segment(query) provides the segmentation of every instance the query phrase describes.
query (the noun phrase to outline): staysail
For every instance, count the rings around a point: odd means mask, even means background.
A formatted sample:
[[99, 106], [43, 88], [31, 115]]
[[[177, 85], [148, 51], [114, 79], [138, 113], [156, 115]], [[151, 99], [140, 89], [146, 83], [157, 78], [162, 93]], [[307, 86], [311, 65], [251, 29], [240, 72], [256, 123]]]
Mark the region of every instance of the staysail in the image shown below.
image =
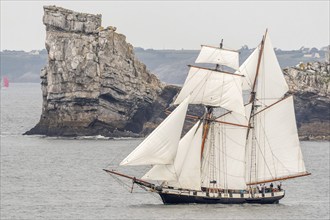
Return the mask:
[[189, 96], [188, 96], [149, 136], [133, 151], [119, 164], [122, 165], [141, 165], [168, 164], [172, 164], [174, 160], [179, 142], [188, 106], [189, 102]]
[[156, 180], [167, 181], [171, 186], [183, 188], [190, 189], [200, 190], [201, 185], [200, 176], [200, 167], [201, 169], [200, 160], [201, 145], [202, 135], [202, 126], [199, 120], [180, 141], [176, 156], [173, 164], [167, 165], [156, 165], [143, 176], [142, 179], [151, 180]]

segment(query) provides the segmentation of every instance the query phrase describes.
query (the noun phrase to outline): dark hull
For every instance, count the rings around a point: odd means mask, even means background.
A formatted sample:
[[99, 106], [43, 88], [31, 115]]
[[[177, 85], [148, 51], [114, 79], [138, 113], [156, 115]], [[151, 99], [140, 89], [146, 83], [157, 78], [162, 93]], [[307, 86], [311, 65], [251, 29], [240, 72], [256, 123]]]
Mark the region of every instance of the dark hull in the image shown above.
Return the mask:
[[285, 196], [277, 196], [265, 198], [218, 198], [206, 197], [196, 196], [178, 195], [163, 193], [158, 193], [161, 197], [164, 204], [185, 204], [189, 203], [210, 204], [237, 204], [248, 203], [269, 204], [276, 204], [280, 202], [278, 201], [284, 197]]

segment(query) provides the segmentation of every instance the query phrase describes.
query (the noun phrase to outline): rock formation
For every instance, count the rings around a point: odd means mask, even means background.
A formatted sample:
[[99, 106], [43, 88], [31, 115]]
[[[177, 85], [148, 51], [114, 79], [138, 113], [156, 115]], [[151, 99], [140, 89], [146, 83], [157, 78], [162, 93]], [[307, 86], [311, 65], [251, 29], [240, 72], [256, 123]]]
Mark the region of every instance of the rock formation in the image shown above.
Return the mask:
[[101, 135], [114, 137], [119, 136], [134, 136], [150, 132], [164, 117], [163, 111], [176, 93], [179, 88], [172, 86], [165, 86], [157, 78], [147, 70], [145, 65], [140, 62], [135, 58], [132, 45], [128, 44], [124, 35], [115, 32], [117, 28], [111, 27], [105, 28], [101, 27], [101, 15], [96, 15], [80, 13], [54, 6], [45, 6], [43, 22], [46, 27], [46, 47], [48, 54], [48, 64], [41, 72], [43, 101], [42, 114], [38, 124], [25, 134], [42, 134], [54, 136]]
[[[115, 27], [101, 28], [101, 15], [84, 14], [53, 6], [45, 6], [43, 21], [46, 27], [46, 48], [48, 55], [48, 65], [41, 71], [43, 102], [42, 114], [38, 124], [25, 134], [42, 134], [53, 136], [101, 135], [112, 137], [145, 135], [155, 128], [165, 117], [164, 110], [178, 92], [178, 87], [164, 85], [152, 74], [147, 70], [145, 65], [138, 61], [134, 54], [132, 45], [127, 43], [124, 35], [117, 33]], [[330, 77], [329, 62], [323, 63], [316, 62], [305, 64], [301, 63], [295, 67], [284, 69], [284, 73], [290, 88], [290, 93], [294, 94], [299, 134], [306, 139], [316, 138], [321, 139], [330, 139], [330, 108], [329, 87]], [[192, 108], [193, 115], [200, 113], [200, 108]]]
[[330, 96], [329, 98], [330, 90], [330, 66], [329, 62], [316, 62], [305, 64], [301, 63], [295, 67], [287, 68], [283, 70], [290, 89], [290, 93], [294, 94], [295, 102], [295, 108], [299, 134], [302, 139], [325, 139], [330, 140]]

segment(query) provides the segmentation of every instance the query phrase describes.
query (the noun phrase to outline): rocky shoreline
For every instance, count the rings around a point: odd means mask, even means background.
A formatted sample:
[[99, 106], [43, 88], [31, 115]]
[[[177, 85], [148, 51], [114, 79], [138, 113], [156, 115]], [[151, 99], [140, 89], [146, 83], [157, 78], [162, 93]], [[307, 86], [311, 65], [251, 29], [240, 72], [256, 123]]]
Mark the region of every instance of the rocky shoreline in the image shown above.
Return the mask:
[[329, 61], [326, 62], [301, 63], [294, 67], [286, 68], [283, 71], [287, 82], [289, 86], [289, 93], [294, 94], [294, 100], [298, 131], [301, 140], [330, 140], [330, 66]]

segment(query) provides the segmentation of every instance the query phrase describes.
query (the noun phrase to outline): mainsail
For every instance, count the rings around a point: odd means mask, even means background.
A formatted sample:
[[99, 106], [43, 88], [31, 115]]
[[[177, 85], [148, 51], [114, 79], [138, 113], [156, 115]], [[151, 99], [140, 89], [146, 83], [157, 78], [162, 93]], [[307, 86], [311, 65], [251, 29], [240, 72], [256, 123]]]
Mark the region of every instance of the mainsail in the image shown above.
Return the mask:
[[[299, 143], [296, 125], [293, 102], [293, 97], [290, 96], [281, 100], [277, 103], [265, 109], [256, 112], [253, 117], [255, 121], [254, 127], [255, 131], [256, 158], [257, 170], [256, 175], [250, 178], [247, 175], [247, 183], [260, 182], [288, 177], [302, 174], [306, 172], [302, 154]], [[251, 166], [251, 159], [249, 156], [247, 160], [248, 164], [246, 173], [250, 174], [252, 171], [250, 170]], [[253, 146], [248, 146], [249, 150]], [[252, 141], [249, 142], [251, 145]]]

